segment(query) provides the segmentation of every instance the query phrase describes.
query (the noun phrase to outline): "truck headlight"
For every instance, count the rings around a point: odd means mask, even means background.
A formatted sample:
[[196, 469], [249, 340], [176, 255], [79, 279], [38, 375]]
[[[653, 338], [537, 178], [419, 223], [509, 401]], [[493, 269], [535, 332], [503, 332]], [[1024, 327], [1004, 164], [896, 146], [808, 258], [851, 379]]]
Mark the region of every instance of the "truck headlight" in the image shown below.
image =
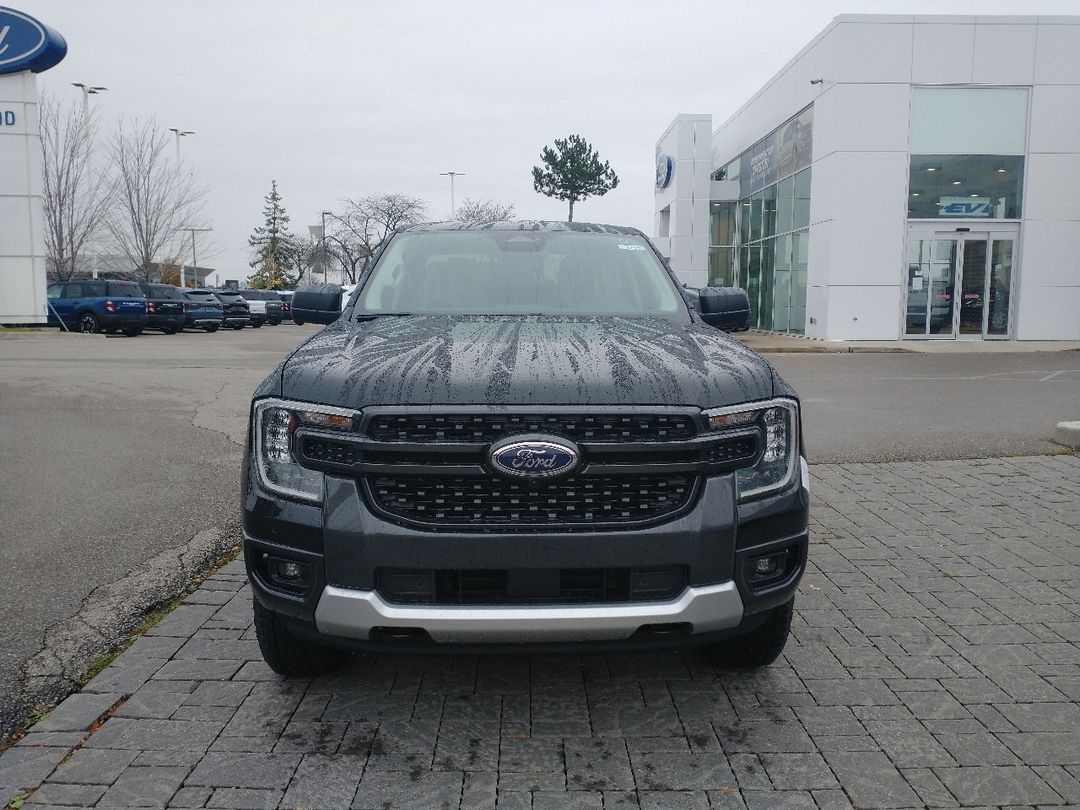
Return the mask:
[[308, 426], [326, 430], [352, 431], [358, 422], [359, 412], [346, 409], [273, 399], [266, 399], [255, 402], [253, 413], [254, 437], [254, 451], [258, 476], [261, 485], [267, 490], [286, 497], [316, 503], [322, 502], [324, 473], [305, 468], [296, 462], [292, 447], [294, 433], [298, 427]]
[[755, 424], [761, 432], [764, 450], [757, 463], [751, 467], [737, 470], [736, 479], [738, 497], [741, 502], [787, 488], [798, 473], [799, 443], [799, 412], [797, 402], [787, 399], [777, 399], [764, 402], [710, 410], [704, 412], [709, 427], [714, 430], [742, 428]]

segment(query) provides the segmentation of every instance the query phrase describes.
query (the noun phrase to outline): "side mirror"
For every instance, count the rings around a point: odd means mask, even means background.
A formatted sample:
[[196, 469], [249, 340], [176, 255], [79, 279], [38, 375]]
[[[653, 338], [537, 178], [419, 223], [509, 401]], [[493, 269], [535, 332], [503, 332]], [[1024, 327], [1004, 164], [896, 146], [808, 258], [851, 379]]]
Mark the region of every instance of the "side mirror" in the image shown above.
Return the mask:
[[301, 324], [307, 323], [330, 324], [337, 320], [341, 313], [342, 290], [339, 284], [319, 284], [296, 289], [293, 296], [291, 309], [294, 322]]
[[698, 290], [698, 303], [697, 310], [705, 323], [727, 332], [745, 331], [749, 328], [750, 312], [748, 294], [741, 288], [707, 287]]

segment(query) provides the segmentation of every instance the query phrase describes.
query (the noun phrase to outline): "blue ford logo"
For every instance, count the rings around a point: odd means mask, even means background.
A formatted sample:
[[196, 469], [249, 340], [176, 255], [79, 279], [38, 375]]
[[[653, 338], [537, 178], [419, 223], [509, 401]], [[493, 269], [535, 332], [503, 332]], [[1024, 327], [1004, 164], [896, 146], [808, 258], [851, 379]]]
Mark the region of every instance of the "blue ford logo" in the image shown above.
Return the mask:
[[46, 70], [61, 61], [66, 54], [67, 44], [63, 37], [53, 29], [28, 15], [8, 8], [0, 7], [0, 73], [11, 73], [29, 69], [36, 73]]
[[529, 478], [545, 478], [567, 474], [577, 467], [579, 460], [579, 454], [576, 448], [567, 443], [549, 440], [521, 440], [509, 439], [494, 446], [490, 454], [491, 463], [495, 470], [505, 475]]

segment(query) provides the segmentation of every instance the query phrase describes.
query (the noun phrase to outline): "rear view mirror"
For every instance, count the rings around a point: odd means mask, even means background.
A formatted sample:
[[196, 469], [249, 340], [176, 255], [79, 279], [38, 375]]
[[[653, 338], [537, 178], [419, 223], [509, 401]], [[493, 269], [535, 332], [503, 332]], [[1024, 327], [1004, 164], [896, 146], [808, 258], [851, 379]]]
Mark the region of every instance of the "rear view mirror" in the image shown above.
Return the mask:
[[294, 322], [301, 325], [307, 323], [330, 324], [337, 320], [341, 313], [342, 288], [338, 285], [332, 284], [317, 284], [296, 289], [293, 296], [291, 309]]
[[729, 332], [744, 331], [749, 328], [749, 302], [747, 293], [742, 288], [708, 287], [697, 290], [698, 304], [696, 308], [702, 320], [713, 327]]

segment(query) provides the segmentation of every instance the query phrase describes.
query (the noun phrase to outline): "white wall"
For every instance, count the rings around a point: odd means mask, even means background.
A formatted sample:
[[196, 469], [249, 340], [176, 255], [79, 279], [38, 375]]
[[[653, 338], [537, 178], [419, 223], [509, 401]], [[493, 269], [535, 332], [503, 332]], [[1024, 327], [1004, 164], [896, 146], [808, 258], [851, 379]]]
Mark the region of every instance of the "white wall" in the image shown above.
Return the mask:
[[16, 74], [0, 75], [0, 323], [42, 323], [45, 319], [45, 270], [39, 127], [35, 76], [27, 70]]
[[[710, 152], [711, 138], [711, 115], [679, 114], [657, 142], [658, 154], [672, 157], [674, 166], [671, 182], [665, 189], [655, 189], [655, 208], [654, 241], [661, 252], [669, 258], [672, 267], [680, 280], [692, 286], [706, 286], [708, 269], [710, 178], [712, 168]], [[669, 234], [662, 236], [662, 222], [666, 218]]]
[[813, 101], [814, 107], [810, 249], [806, 334], [831, 340], [900, 338], [902, 326], [910, 120], [911, 83], [1032, 86], [1025, 194], [1013, 334], [1020, 339], [1080, 339], [1080, 192], [1080, 17], [845, 15], [837, 18], [712, 135], [712, 167], [723, 166]]

